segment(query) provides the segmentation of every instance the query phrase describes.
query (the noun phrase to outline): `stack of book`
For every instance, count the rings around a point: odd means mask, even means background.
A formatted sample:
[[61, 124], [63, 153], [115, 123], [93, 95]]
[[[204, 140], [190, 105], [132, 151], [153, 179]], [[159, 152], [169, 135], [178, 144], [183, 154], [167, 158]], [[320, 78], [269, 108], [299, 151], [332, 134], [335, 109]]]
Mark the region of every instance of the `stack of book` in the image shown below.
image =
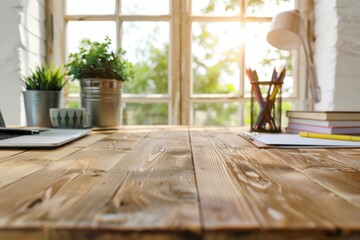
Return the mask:
[[289, 120], [286, 130], [287, 133], [292, 133], [297, 134], [302, 131], [321, 133], [332, 134], [339, 134], [360, 135], [360, 112], [352, 111], [287, 111], [286, 114]]

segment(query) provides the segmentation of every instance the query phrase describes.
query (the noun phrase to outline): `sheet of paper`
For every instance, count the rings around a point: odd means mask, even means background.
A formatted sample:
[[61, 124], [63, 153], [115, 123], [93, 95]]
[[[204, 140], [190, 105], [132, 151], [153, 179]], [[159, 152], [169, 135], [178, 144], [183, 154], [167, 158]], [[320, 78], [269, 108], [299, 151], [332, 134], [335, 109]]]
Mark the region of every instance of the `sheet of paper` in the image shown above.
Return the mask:
[[275, 146], [281, 148], [327, 148], [356, 147], [360, 147], [360, 142], [352, 141], [347, 141], [333, 140], [313, 138], [309, 138], [301, 137], [296, 134], [271, 134], [261, 133], [258, 137], [254, 139], [254, 143], [256, 141], [269, 146]]

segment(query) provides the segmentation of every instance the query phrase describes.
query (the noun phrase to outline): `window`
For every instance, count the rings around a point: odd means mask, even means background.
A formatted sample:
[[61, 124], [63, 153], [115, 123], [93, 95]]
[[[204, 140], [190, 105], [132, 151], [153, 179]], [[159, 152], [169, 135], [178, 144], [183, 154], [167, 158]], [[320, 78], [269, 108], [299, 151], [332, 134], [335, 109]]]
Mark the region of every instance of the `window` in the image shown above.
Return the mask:
[[[139, 124], [187, 124], [197, 126], [210, 125], [240, 126], [250, 123], [249, 109], [250, 85], [244, 73], [245, 66], [256, 69], [261, 80], [270, 80], [273, 67], [279, 70], [283, 66], [287, 66], [287, 75], [285, 79], [283, 93], [283, 109], [288, 109], [299, 100], [299, 95], [296, 72], [291, 66], [296, 66], [295, 52], [281, 51], [270, 46], [265, 39], [272, 18], [276, 13], [295, 8], [295, 0], [144, 0], [70, 0], [52, 1], [55, 18], [55, 33], [60, 32], [59, 40], [55, 36], [53, 55], [54, 59], [63, 63], [70, 52], [75, 51], [81, 39], [103, 40], [107, 34], [112, 40], [114, 49], [120, 47], [126, 50], [127, 56], [135, 65], [135, 80], [124, 83], [122, 123], [126, 125]], [[79, 106], [78, 86], [76, 82], [72, 82], [66, 92], [68, 106]]]

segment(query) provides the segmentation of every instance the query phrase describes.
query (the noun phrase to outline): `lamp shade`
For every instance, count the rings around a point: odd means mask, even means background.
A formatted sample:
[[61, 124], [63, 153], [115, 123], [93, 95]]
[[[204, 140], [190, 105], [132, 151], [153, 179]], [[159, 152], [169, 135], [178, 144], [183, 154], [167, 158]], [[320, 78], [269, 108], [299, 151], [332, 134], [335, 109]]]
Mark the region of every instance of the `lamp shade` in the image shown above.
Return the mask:
[[[307, 83], [305, 92], [305, 96], [306, 102], [308, 99], [308, 89], [310, 89], [315, 102], [320, 102], [321, 99], [320, 94], [320, 89], [317, 82], [317, 78], [315, 68], [313, 61], [311, 47], [308, 39], [305, 33], [304, 23], [298, 11], [294, 10], [292, 11], [288, 11], [282, 12], [275, 16], [272, 20], [271, 26], [269, 31], [267, 35], [267, 41], [273, 46], [279, 49], [286, 50], [293, 50], [299, 48], [303, 46], [305, 54], [307, 64], [307, 68], [306, 75]], [[306, 106], [309, 104], [303, 104]]]
[[267, 41], [273, 46], [279, 49], [286, 50], [293, 50], [302, 47], [302, 42], [304, 35], [304, 24], [302, 19], [300, 15], [297, 11], [286, 11], [279, 14], [273, 18], [270, 29], [267, 35]]

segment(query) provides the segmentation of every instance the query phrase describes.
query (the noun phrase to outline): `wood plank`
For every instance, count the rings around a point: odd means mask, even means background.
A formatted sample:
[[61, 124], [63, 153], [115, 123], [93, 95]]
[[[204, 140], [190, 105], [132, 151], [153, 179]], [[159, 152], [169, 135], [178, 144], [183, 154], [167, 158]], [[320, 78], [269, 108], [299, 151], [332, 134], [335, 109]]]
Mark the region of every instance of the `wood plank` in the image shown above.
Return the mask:
[[95, 132], [93, 131], [88, 135], [75, 141], [69, 143], [64, 146], [71, 146], [80, 148], [91, 147], [92, 145], [114, 133], [115, 132]]
[[346, 231], [360, 231], [360, 210], [303, 175], [282, 160], [280, 156], [266, 150], [247, 147], [243, 147], [243, 139], [231, 132], [215, 130], [208, 130], [207, 132], [191, 131], [191, 138], [198, 189], [206, 233], [230, 229], [239, 231], [247, 229], [250, 231], [254, 229], [265, 231], [281, 230], [286, 232], [288, 230], [318, 232], [325, 231], [336, 232], [337, 228]]
[[3, 240], [25, 240], [44, 239], [48, 239], [44, 233], [44, 232], [38, 229], [28, 229], [20, 231], [19, 231], [16, 229], [1, 229], [0, 234], [0, 239]]
[[[238, 228], [239, 229], [254, 229], [259, 227], [259, 223], [255, 215], [252, 210], [252, 204], [248, 200], [244, 191], [246, 187], [234, 180], [232, 174], [228, 174], [229, 168], [236, 163], [220, 158], [216, 145], [222, 145], [224, 151], [228, 153], [235, 151], [237, 146], [229, 142], [226, 144], [218, 138], [216, 131], [206, 131], [199, 129], [190, 129], [191, 144], [192, 148], [194, 165], [202, 213], [204, 224], [206, 230], [217, 228], [224, 229]], [[222, 134], [226, 138], [232, 136], [232, 132], [226, 132]], [[242, 139], [244, 144], [245, 140]]]
[[360, 149], [300, 150], [258, 149], [238, 135], [234, 129], [214, 128], [190, 128], [190, 135], [187, 127], [148, 127], [126, 127], [113, 131], [100, 131], [61, 148], [50, 150], [12, 150], [0, 151], [0, 183], [8, 178], [13, 179], [0, 188], [0, 239], [49, 239], [53, 240], [72, 239], [94, 239], [98, 240], [121, 239], [247, 239], [360, 239], [360, 209], [357, 205], [360, 162]]
[[4, 159], [0, 160], [0, 189], [29, 175], [47, 166], [53, 162], [58, 160], [80, 150], [82, 147], [89, 146], [93, 143], [106, 136], [107, 135], [101, 134], [103, 135], [92, 135], [73, 142], [65, 146], [50, 150], [48, 149], [39, 149], [27, 151], [21, 150], [3, 150], [4, 155], [8, 154], [11, 156]]
[[25, 151], [26, 150], [16, 149], [0, 149], [0, 162], [4, 160], [3, 159], [10, 157], [14, 155], [19, 154]]
[[171, 108], [169, 119], [169, 124], [181, 124], [181, 99], [180, 95], [181, 89], [181, 68], [179, 64], [176, 68], [175, 63], [181, 63], [181, 48], [182, 46], [181, 35], [179, 34], [181, 25], [181, 11], [178, 10], [181, 9], [181, 0], [171, 0], [170, 3], [170, 11], [172, 15], [172, 19], [170, 23], [172, 31], [170, 32], [171, 36], [170, 35], [171, 43], [170, 59], [171, 65], [170, 69], [171, 81], [170, 85], [171, 87], [171, 102], [169, 107]]
[[220, 232], [222, 231], [205, 232], [203, 239], [210, 240], [290, 240], [288, 239], [295, 240], [358, 240], [360, 237], [360, 232], [346, 232], [336, 231], [338, 232], [322, 230], [324, 231], [317, 230], [319, 231], [300, 231], [291, 229], [293, 230], [288, 230], [274, 231], [270, 230], [264, 231], [236, 231]]
[[76, 228], [86, 228], [115, 229], [123, 231], [154, 231], [158, 230], [169, 231], [191, 232], [196, 235], [200, 230], [200, 225], [194, 171], [192, 165], [188, 131], [185, 127], [180, 130], [167, 129], [154, 131], [146, 136], [109, 171], [105, 174], [101, 180], [76, 203], [71, 207], [78, 211], [64, 211], [58, 217], [63, 221], [56, 224], [57, 228], [76, 226]]
[[145, 240], [201, 240], [201, 235], [196, 235], [191, 231], [184, 231], [186, 230], [178, 231], [163, 231], [165, 230], [157, 231], [114, 231], [104, 230], [100, 231], [88, 230], [75, 230], [70, 231], [62, 230], [55, 230], [53, 240], [62, 240], [67, 239], [86, 240], [92, 239], [101, 240], [140, 240], [138, 239]]
[[352, 149], [342, 150], [315, 149], [313, 150], [269, 150], [288, 163], [297, 170], [331, 191], [332, 192], [354, 205], [360, 208], [360, 152]]
[[[126, 236], [136, 236], [135, 231], [145, 232], [145, 236], [156, 236], [165, 238], [180, 232], [179, 239], [198, 238], [200, 226], [198, 203], [187, 127], [176, 130], [166, 129], [153, 132], [153, 129], [123, 130], [109, 136], [90, 147], [85, 148], [50, 165], [45, 169], [38, 171], [6, 188], [0, 190], [0, 195], [5, 197], [0, 199], [0, 226], [4, 227], [31, 228], [40, 228], [46, 225], [54, 239], [75, 238], [82, 239], [97, 228], [100, 232], [91, 239], [111, 239], [119, 234], [110, 233], [114, 231], [120, 231]], [[110, 234], [100, 234], [108, 231]]]
[[[116, 138], [116, 133], [115, 136], [111, 135], [101, 141], [75, 152], [49, 164], [45, 167], [37, 171], [32, 172], [21, 179], [8, 186], [0, 190], [0, 227], [37, 228], [42, 227], [48, 221], [59, 211], [66, 209], [84, 193], [93, 186], [101, 175], [108, 170], [125, 154], [118, 145], [115, 150], [112, 146], [101, 152], [95, 145], [111, 142]], [[47, 153], [46, 158], [49, 153], [54, 154], [59, 151], [64, 151], [62, 148], [50, 151], [40, 150]], [[129, 150], [129, 140], [124, 145], [125, 152]], [[42, 154], [37, 159], [34, 155], [32, 161], [41, 161]], [[72, 149], [69, 145], [65, 149]], [[82, 139], [86, 142], [90, 139]], [[97, 140], [100, 138], [94, 135]], [[134, 140], [133, 145], [138, 141]], [[72, 144], [80, 144], [79, 142]], [[25, 172], [29, 172], [28, 168]], [[26, 162], [19, 165], [28, 163]]]
[[171, 20], [171, 17], [166, 15], [160, 15], [154, 16], [156, 15], [123, 15], [119, 16], [114, 14], [108, 14], [106, 15], [68, 15], [64, 17], [65, 22], [66, 21], [114, 21], [118, 18], [119, 18], [123, 21], [167, 21]]
[[180, 81], [181, 86], [181, 96], [179, 96], [180, 100], [180, 124], [191, 124], [191, 107], [192, 103], [190, 98], [192, 94], [191, 85], [191, 79], [193, 79], [191, 70], [192, 58], [191, 49], [192, 23], [189, 18], [190, 12], [190, 1], [181, 1], [180, 5], [181, 9], [180, 24], [180, 33], [181, 31], [180, 40], [181, 47], [180, 50], [180, 58], [182, 59], [179, 65], [173, 68], [180, 68], [180, 74], [182, 81]]

